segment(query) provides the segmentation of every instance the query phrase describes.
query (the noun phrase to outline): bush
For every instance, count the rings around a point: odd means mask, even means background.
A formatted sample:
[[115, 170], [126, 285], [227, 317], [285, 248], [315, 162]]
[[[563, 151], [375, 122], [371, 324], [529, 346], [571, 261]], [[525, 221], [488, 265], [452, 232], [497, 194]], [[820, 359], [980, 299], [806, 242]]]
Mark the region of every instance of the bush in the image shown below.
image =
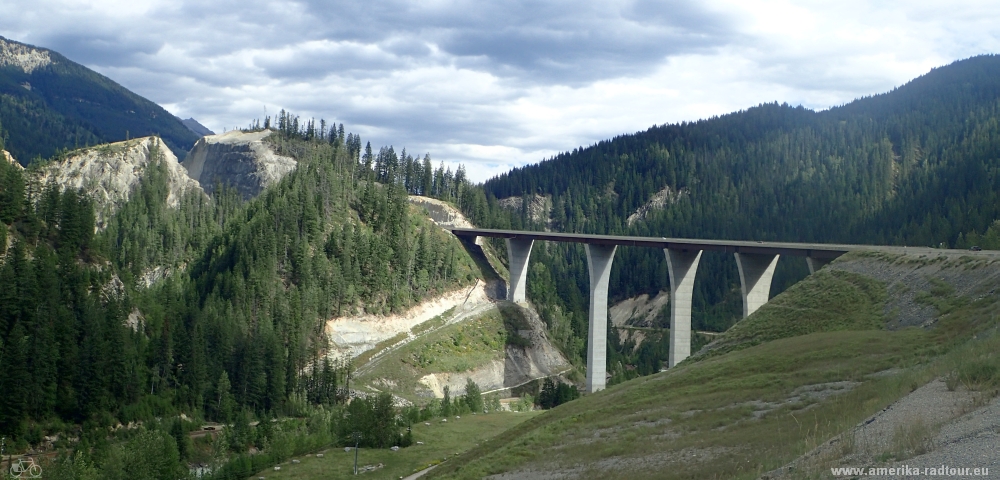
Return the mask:
[[[991, 359], [981, 359], [983, 358], [961, 363], [952, 376], [957, 382], [963, 385], [970, 390], [979, 390], [989, 388], [998, 384], [1000, 379], [1000, 371], [996, 362]], [[949, 385], [949, 388], [954, 389], [954, 386]]]
[[531, 411], [534, 405], [534, 398], [529, 394], [524, 394], [518, 402], [511, 403], [511, 409], [518, 412], [522, 412]]
[[489, 394], [485, 395], [484, 400], [484, 407], [485, 411], [490, 412], [496, 412], [502, 409], [499, 393], [494, 392]]
[[379, 448], [387, 448], [398, 443], [400, 433], [392, 397], [389, 393], [382, 393], [376, 396], [354, 399], [348, 406], [345, 413], [345, 417], [341, 423], [339, 431], [344, 446], [353, 446], [355, 442], [352, 439], [356, 431], [361, 434], [360, 446]]
[[188, 472], [180, 463], [179, 455], [174, 439], [164, 432], [149, 430], [143, 430], [127, 441], [109, 448], [106, 456], [101, 463], [102, 478], [112, 480], [119, 479], [124, 480], [140, 478], [170, 480], [187, 476]]

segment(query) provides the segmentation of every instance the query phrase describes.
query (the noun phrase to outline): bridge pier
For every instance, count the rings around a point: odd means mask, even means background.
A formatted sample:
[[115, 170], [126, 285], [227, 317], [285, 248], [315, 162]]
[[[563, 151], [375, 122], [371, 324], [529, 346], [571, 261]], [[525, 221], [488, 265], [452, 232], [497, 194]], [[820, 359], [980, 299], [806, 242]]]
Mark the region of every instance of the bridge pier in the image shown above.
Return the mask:
[[743, 318], [747, 317], [768, 301], [769, 297], [769, 292], [774, 271], [780, 256], [779, 254], [752, 254], [735, 252], [734, 255], [736, 259], [740, 276], [743, 301]]
[[832, 262], [833, 258], [818, 258], [810, 256], [806, 256], [806, 260], [810, 275], [814, 273], [824, 266]]
[[616, 245], [585, 244], [586, 253], [590, 277], [590, 299], [586, 389], [587, 393], [592, 393], [605, 388], [606, 382], [606, 359], [608, 311], [607, 298], [609, 281]]
[[533, 239], [526, 239], [506, 238], [506, 245], [508, 253], [510, 282], [507, 292], [507, 300], [516, 303], [521, 303], [525, 301], [526, 295], [526, 284], [530, 252], [533, 245]]
[[671, 287], [670, 301], [671, 305], [670, 338], [668, 367], [673, 367], [690, 355], [691, 341], [691, 318], [693, 287], [697, 269], [703, 250], [678, 250], [664, 249], [668, 265], [669, 278]]

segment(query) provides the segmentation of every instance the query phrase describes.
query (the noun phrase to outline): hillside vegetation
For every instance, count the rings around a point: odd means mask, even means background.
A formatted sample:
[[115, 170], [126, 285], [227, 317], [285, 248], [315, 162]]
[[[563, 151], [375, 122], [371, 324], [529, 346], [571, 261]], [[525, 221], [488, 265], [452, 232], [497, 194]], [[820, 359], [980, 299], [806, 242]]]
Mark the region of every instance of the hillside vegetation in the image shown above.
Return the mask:
[[[428, 478], [479, 478], [500, 473], [496, 478], [754, 478], [782, 466], [846, 430], [934, 378], [960, 365], [986, 361], [997, 373], [1000, 362], [994, 354], [983, 357], [983, 350], [966, 347], [975, 334], [993, 336], [1000, 299], [987, 293], [998, 287], [999, 262], [995, 259], [977, 265], [959, 258], [934, 259], [899, 257], [888, 260], [876, 255], [842, 259], [788, 290], [721, 337], [710, 354], [687, 361], [669, 371], [628, 381], [556, 408], [505, 433], [431, 472]], [[961, 296], [930, 289], [916, 292], [918, 297], [939, 296], [960, 307], [937, 313], [934, 328], [907, 327], [894, 330], [886, 329], [887, 282], [872, 277], [903, 278], [913, 272], [939, 279], [971, 277], [977, 285]], [[955, 370], [957, 378], [968, 378], [970, 368]], [[864, 268], [879, 275], [846, 272]], [[994, 374], [984, 385], [1000, 379]], [[893, 458], [895, 450], [882, 452]]]
[[[179, 413], [192, 420], [178, 423], [178, 439], [197, 421], [208, 420], [235, 424], [213, 461], [261, 447], [275, 438], [303, 437], [257, 459], [281, 458], [284, 447], [296, 451], [336, 442], [344, 421], [347, 368], [325, 358], [328, 342], [322, 328], [329, 317], [354, 312], [385, 313], [403, 310], [424, 298], [473, 283], [478, 271], [458, 240], [419, 215], [412, 215], [405, 186], [396, 183], [394, 166], [380, 184], [373, 168], [362, 161], [359, 138], [336, 130], [295, 130], [289, 121], [270, 144], [282, 154], [295, 157], [299, 166], [261, 195], [245, 202], [232, 190], [220, 187], [210, 200], [198, 188], [168, 203], [171, 187], [165, 158], [151, 157], [128, 200], [108, 220], [108, 229], [96, 232], [94, 206], [86, 192], [54, 184], [42, 189], [32, 188], [35, 171], [0, 162], [0, 219], [5, 240], [0, 275], [0, 388], [6, 389], [0, 408], [0, 431], [16, 451], [41, 444], [43, 435], [81, 438], [84, 453], [96, 442], [97, 448], [72, 464], [114, 469], [116, 449], [156, 448]], [[153, 436], [136, 444], [109, 444], [107, 428], [132, 422], [152, 431]], [[298, 424], [255, 431], [248, 424], [258, 418], [265, 427], [276, 416], [310, 417], [308, 427]], [[191, 460], [192, 450], [176, 438], [165, 458]], [[398, 156], [389, 148], [378, 154], [379, 165], [394, 165]]]

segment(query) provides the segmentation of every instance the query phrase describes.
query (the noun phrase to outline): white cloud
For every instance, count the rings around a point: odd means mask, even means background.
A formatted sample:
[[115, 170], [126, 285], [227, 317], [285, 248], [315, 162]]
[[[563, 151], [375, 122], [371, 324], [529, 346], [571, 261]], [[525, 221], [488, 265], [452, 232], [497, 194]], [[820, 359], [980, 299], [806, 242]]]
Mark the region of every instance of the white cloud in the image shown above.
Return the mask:
[[973, 2], [880, 2], [690, 1], [490, 2], [452, 1], [419, 2], [219, 1], [106, 1], [14, 0], [0, 4], [0, 35], [53, 49], [104, 74], [182, 117], [192, 116], [216, 131], [238, 127], [283, 107], [302, 116], [339, 122], [377, 147], [391, 144], [454, 166], [463, 161], [475, 180], [567, 150], [658, 124], [694, 120], [777, 100], [820, 110], [892, 88], [933, 68], [967, 56], [1000, 51], [1000, 6]]

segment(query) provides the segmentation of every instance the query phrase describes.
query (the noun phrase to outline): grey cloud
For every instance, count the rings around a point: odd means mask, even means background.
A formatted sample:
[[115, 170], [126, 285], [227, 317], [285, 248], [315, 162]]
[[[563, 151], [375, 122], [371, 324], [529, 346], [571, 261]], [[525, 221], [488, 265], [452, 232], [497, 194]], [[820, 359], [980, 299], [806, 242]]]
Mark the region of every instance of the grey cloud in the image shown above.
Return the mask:
[[[435, 8], [416, 2], [371, 2], [310, 0], [303, 2], [244, 1], [226, 0], [218, 2], [183, 2], [160, 7], [140, 19], [104, 19], [92, 12], [79, 13], [90, 17], [64, 18], [34, 35], [40, 44], [61, 52], [80, 63], [107, 67], [134, 64], [137, 55], [151, 55], [167, 43], [182, 48], [196, 59], [214, 58], [247, 50], [279, 50], [316, 40], [345, 41], [376, 47], [386, 55], [373, 57], [364, 51], [299, 51], [291, 58], [257, 59], [256, 63], [274, 78], [318, 79], [334, 73], [355, 78], [369, 78], [382, 71], [398, 69], [412, 62], [455, 65], [479, 70], [526, 85], [556, 84], [579, 85], [595, 80], [642, 74], [655, 68], [666, 56], [701, 51], [732, 41], [731, 18], [704, 10], [694, 1], [653, 2], [641, 0], [620, 5], [601, 1], [535, 2], [531, 1], [493, 2], [459, 1]], [[443, 54], [432, 59], [435, 47]]]
[[619, 8], [609, 2], [473, 2], [452, 4], [448, 9], [424, 10], [403, 3], [359, 8], [355, 2], [333, 6], [326, 2], [310, 3], [310, 9], [317, 17], [326, 19], [328, 35], [364, 42], [378, 42], [402, 33], [434, 43], [446, 53], [456, 56], [459, 63], [486, 69], [498, 76], [515, 78], [528, 83], [548, 83], [553, 81], [573, 84], [642, 73], [654, 68], [667, 55], [694, 52], [721, 45], [733, 39], [730, 18], [700, 8], [697, 2], [634, 2]]
[[323, 45], [318, 48], [296, 48], [288, 52], [265, 52], [255, 57], [254, 64], [262, 69], [272, 78], [292, 79], [296, 81], [322, 79], [334, 74], [355, 79], [371, 78], [404, 66], [395, 55], [375, 47], [353, 44], [345, 45]]
[[566, 5], [566, 10], [550, 7], [539, 12], [516, 7], [510, 10], [497, 5], [487, 14], [499, 19], [492, 28], [456, 28], [443, 34], [442, 45], [445, 50], [463, 57], [484, 57], [494, 64], [494, 71], [524, 79], [578, 85], [596, 80], [645, 73], [656, 67], [669, 55], [697, 52], [726, 43], [733, 38], [724, 27], [728, 20], [700, 11], [693, 5], [680, 2], [653, 5], [648, 4], [632, 5], [628, 8], [614, 9], [596, 5], [574, 12], [574, 6]]

